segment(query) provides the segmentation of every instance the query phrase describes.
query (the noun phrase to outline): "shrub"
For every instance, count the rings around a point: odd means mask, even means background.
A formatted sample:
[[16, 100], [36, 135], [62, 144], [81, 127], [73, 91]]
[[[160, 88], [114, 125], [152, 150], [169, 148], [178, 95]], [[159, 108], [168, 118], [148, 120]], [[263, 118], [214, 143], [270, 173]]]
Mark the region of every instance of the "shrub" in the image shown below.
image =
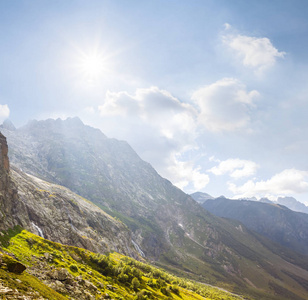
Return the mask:
[[162, 293], [163, 294], [167, 296], [170, 296], [171, 294], [170, 293], [170, 289], [168, 288], [163, 287], [160, 289]]
[[132, 289], [136, 291], [140, 287], [140, 283], [138, 279], [135, 277], [132, 279], [131, 285]]
[[72, 264], [71, 266], [70, 264], [70, 270], [73, 272], [77, 272], [78, 271], [78, 267], [76, 265]]
[[174, 294], [179, 295], [180, 292], [178, 287], [176, 285], [172, 285], [171, 290]]
[[152, 298], [152, 294], [151, 292], [144, 289], [139, 292], [137, 294], [135, 298], [137, 300], [143, 300], [150, 299]]
[[127, 275], [122, 272], [118, 275], [117, 279], [118, 277], [119, 282], [126, 283], [130, 280], [129, 279], [128, 275]]

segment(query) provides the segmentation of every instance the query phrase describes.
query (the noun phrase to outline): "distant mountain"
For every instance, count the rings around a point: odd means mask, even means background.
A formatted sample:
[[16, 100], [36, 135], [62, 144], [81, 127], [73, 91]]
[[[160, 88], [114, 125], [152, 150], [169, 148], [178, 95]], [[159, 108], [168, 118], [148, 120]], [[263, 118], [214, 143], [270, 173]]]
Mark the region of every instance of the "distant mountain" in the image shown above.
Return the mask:
[[5, 129], [10, 130], [8, 131], [12, 131], [16, 130], [16, 128], [12, 122], [8, 119], [4, 121], [2, 125], [0, 125], [0, 130]]
[[238, 199], [239, 200], [255, 201], [257, 201], [257, 198], [255, 197], [246, 197]]
[[206, 193], [202, 192], [196, 192], [190, 195], [193, 199], [199, 203], [203, 203], [205, 201], [210, 199], [214, 199], [215, 198], [210, 195]]
[[308, 214], [308, 207], [302, 203], [296, 200], [295, 198], [291, 197], [279, 197], [277, 200], [278, 203], [285, 206], [294, 211], [301, 212]]
[[[32, 121], [22, 128], [12, 130], [5, 128], [1, 130], [7, 138], [10, 149], [9, 155], [12, 162], [17, 168], [33, 176], [62, 185], [90, 200], [109, 214], [125, 223], [130, 230], [134, 241], [146, 258], [167, 269], [182, 276], [188, 276], [207, 283], [216, 284], [233, 291], [252, 295], [257, 299], [305, 299], [308, 283], [308, 267], [307, 258], [273, 244], [248, 230], [238, 222], [219, 218], [209, 213], [191, 198], [162, 177], [147, 163], [141, 160], [134, 150], [125, 142], [108, 138], [99, 130], [85, 125], [77, 118], [70, 118], [64, 121], [60, 120]], [[71, 230], [72, 227], [63, 205], [63, 218]], [[35, 224], [43, 230], [40, 220], [45, 216], [41, 214]], [[91, 218], [86, 218], [87, 222], [91, 228]]]
[[248, 228], [253, 230], [282, 245], [303, 254], [308, 255], [308, 215], [303, 213], [295, 212], [281, 205], [264, 203], [254, 201], [222, 199], [212, 199], [214, 200], [209, 200], [202, 204], [203, 207], [217, 216], [237, 220], [244, 224]]
[[274, 202], [269, 200], [268, 198], [260, 198], [259, 201], [264, 203], [273, 204]]

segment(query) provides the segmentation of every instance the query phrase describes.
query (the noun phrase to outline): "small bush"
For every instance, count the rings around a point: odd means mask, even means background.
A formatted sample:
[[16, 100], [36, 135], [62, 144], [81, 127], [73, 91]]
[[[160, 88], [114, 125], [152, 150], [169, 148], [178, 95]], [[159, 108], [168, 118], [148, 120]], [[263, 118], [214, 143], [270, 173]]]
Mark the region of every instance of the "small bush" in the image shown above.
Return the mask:
[[140, 283], [138, 279], [137, 279], [135, 276], [132, 280], [131, 286], [133, 290], [136, 290], [134, 291], [138, 290], [139, 286], [140, 288]]
[[78, 267], [76, 265], [72, 264], [71, 266], [70, 264], [70, 270], [73, 272], [78, 272]]

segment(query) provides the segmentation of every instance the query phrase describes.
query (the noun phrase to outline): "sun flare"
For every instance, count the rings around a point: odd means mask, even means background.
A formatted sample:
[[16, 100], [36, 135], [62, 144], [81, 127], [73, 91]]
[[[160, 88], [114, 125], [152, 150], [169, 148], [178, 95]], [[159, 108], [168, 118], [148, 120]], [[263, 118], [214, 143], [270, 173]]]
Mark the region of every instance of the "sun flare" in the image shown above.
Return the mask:
[[102, 72], [103, 66], [103, 62], [102, 57], [96, 54], [91, 54], [93, 55], [89, 55], [85, 56], [82, 62], [81, 66], [82, 72], [84, 72], [85, 75], [89, 77], [94, 77], [98, 76]]
[[96, 52], [98, 51], [95, 51], [87, 53], [82, 53], [79, 58], [78, 61], [78, 71], [81, 75], [84, 81], [89, 83], [93, 83], [98, 81], [106, 70], [106, 64], [105, 60], [106, 60], [102, 53]]

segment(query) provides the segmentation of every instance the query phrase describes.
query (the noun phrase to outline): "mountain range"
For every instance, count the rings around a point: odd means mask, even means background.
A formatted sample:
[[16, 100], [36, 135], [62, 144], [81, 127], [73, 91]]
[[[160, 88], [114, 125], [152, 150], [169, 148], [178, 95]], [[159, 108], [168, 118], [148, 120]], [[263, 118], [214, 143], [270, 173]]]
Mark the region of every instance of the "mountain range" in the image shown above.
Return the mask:
[[222, 217], [240, 221], [243, 224], [248, 228], [257, 232], [277, 243], [288, 248], [308, 256], [308, 214], [293, 211], [282, 205], [271, 203], [264, 203], [255, 201], [241, 200], [233, 200], [225, 198], [217, 198], [215, 199], [209, 199], [202, 204], [203, 207], [215, 215]]
[[[7, 122], [2, 125], [1, 132], [6, 136], [9, 147], [9, 158], [13, 166], [8, 177], [6, 167], [8, 163], [6, 146], [2, 146], [3, 162], [3, 176], [1, 206], [4, 217], [3, 230], [18, 225], [34, 233], [53, 241], [83, 248], [102, 253], [113, 251], [149, 261], [175, 274], [223, 287], [233, 292], [240, 293], [254, 299], [305, 299], [308, 291], [308, 269], [307, 256], [292, 251], [248, 229], [240, 222], [217, 217], [201, 207], [193, 198], [183, 192], [158, 174], [149, 163], [142, 161], [133, 149], [125, 142], [107, 138], [100, 130], [84, 125], [78, 117], [65, 120], [32, 121], [18, 129]], [[3, 136], [2, 145], [7, 144]]]

